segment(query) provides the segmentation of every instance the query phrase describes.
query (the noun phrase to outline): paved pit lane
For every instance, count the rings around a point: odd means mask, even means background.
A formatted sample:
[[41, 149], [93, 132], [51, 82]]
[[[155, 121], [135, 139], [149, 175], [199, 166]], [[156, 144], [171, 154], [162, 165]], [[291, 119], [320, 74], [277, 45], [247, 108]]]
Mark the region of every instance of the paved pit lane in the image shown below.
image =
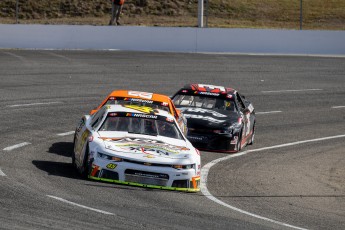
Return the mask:
[[[345, 229], [345, 193], [344, 146], [345, 114], [342, 108], [345, 95], [345, 59], [328, 57], [219, 55], [107, 51], [40, 51], [0, 50], [0, 99], [1, 112], [0, 173], [7, 176], [0, 176], [0, 220], [4, 229], [172, 229]], [[160, 93], [171, 95], [183, 85], [190, 82], [229, 86], [237, 89], [252, 101], [258, 113], [255, 145], [244, 148], [241, 155], [210, 152], [202, 152], [202, 167], [212, 164], [207, 173], [207, 193], [184, 193], [149, 189], [97, 182], [81, 179], [71, 167], [71, 155], [73, 148], [73, 131], [80, 117], [95, 107], [107, 94], [116, 89], [128, 89]], [[3, 150], [21, 143], [32, 143], [9, 151]]]

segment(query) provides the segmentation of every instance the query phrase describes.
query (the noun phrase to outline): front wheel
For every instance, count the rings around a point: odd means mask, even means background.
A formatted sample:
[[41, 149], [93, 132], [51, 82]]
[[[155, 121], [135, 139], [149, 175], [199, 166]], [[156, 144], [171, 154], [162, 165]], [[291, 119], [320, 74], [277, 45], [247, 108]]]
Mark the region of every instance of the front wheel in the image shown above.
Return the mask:
[[89, 171], [89, 147], [87, 144], [86, 148], [83, 161], [83, 166], [82, 164], [81, 170], [80, 172], [82, 177], [85, 179], [89, 178], [88, 177]]
[[255, 123], [253, 126], [253, 129], [250, 141], [249, 141], [248, 145], [252, 145], [254, 143], [255, 135]]
[[236, 148], [237, 152], [241, 152], [240, 151], [242, 147], [241, 143], [242, 141], [242, 130], [239, 132], [238, 141], [236, 145]]
[[73, 146], [73, 150], [71, 158], [72, 158], [72, 167], [74, 168], [78, 168], [76, 167], [75, 158], [75, 151], [74, 153], [75, 149], [75, 143], [76, 137], [74, 134]]

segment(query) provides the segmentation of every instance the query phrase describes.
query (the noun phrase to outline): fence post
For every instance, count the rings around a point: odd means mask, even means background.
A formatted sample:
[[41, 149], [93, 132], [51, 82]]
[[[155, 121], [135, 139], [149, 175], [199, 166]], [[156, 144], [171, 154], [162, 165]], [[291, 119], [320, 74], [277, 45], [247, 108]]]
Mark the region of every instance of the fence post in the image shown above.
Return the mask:
[[203, 13], [204, 9], [204, 0], [198, 0], [198, 27], [201, 27], [202, 29], [203, 25], [203, 20], [204, 14], [203, 16], [204, 11]]

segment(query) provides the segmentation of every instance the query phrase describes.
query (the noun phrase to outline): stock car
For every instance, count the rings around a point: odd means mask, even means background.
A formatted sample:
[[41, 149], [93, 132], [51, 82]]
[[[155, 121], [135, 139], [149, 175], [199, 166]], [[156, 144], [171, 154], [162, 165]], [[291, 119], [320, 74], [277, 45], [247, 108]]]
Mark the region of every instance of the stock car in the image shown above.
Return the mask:
[[159, 109], [165, 110], [174, 116], [185, 136], [187, 132], [187, 121], [182, 112], [175, 107], [170, 97], [163, 95], [154, 93], [146, 92], [135, 91], [121, 90], [115, 90], [108, 95], [101, 103], [97, 108], [91, 110], [90, 115], [94, 114], [96, 112], [105, 105], [111, 104], [115, 104], [130, 105], [134, 107], [145, 106], [144, 109], [148, 110]]
[[72, 155], [72, 164], [83, 177], [95, 180], [130, 185], [152, 188], [190, 192], [195, 192], [200, 191], [200, 178], [201, 166], [200, 153], [188, 140], [183, 134], [178, 125], [175, 118], [171, 114], [166, 111], [157, 109], [154, 113], [145, 113], [146, 107], [132, 108], [127, 105], [105, 105], [92, 115], [84, 115], [77, 126], [74, 138], [74, 149]]
[[187, 137], [196, 148], [209, 151], [228, 152], [239, 152], [244, 146], [253, 144], [255, 135], [255, 123], [256, 121], [254, 108], [251, 102], [234, 89], [222, 86], [218, 86], [203, 84], [187, 84], [172, 96], [173, 101], [176, 107], [182, 111], [187, 119], [188, 130]]

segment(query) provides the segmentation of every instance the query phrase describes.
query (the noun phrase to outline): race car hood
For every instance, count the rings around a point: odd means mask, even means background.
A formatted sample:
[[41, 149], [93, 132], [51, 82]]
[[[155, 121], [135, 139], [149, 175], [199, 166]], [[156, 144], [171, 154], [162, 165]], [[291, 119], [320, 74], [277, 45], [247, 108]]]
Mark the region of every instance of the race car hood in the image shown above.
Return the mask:
[[196, 128], [201, 129], [199, 128], [212, 129], [220, 129], [228, 127], [232, 124], [238, 121], [238, 113], [230, 111], [222, 110], [213, 110], [201, 108], [200, 108], [181, 107], [183, 108], [179, 108], [184, 114], [187, 119], [188, 123], [187, 121], [188, 128]]
[[99, 137], [103, 141], [104, 147], [104, 151], [111, 153], [119, 157], [135, 160], [142, 161], [144, 160], [148, 162], [161, 163], [171, 163], [171, 164], [184, 162], [185, 163], [190, 163], [191, 155], [196, 151], [188, 146], [184, 140], [178, 145], [168, 143], [164, 141], [157, 139], [141, 138], [125, 136], [123, 137], [118, 137], [114, 138], [108, 137]]

